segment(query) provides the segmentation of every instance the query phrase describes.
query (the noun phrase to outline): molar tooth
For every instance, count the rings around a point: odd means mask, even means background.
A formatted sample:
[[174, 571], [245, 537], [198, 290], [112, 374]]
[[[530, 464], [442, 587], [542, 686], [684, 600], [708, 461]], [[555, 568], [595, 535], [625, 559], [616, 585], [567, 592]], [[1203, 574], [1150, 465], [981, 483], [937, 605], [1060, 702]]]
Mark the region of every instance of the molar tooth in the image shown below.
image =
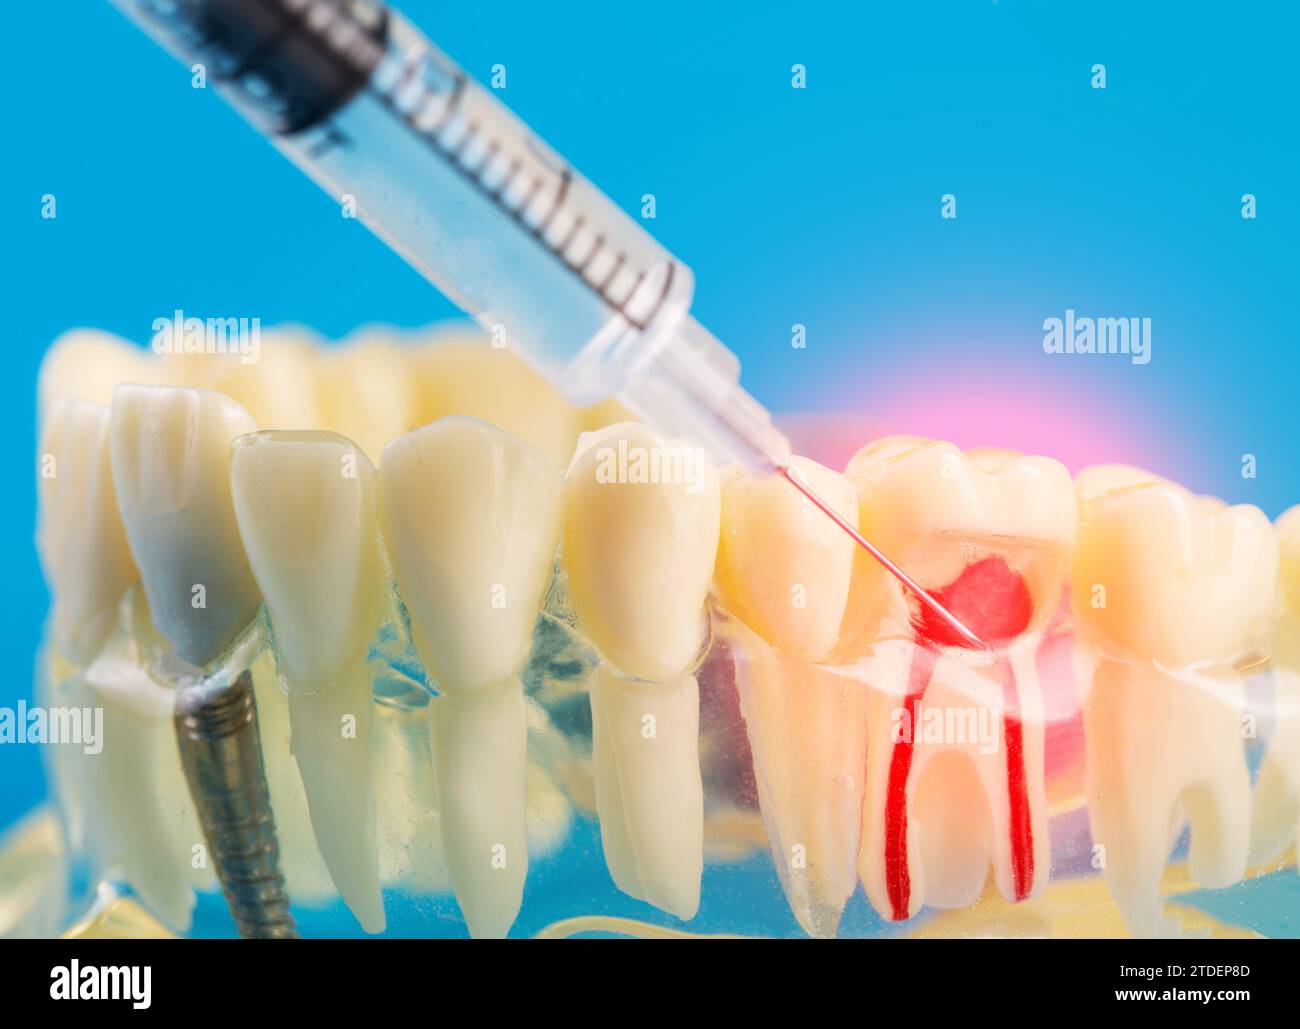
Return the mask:
[[269, 431], [236, 439], [230, 464], [234, 510], [252, 570], [270, 614], [289, 698], [293, 753], [301, 774], [317, 842], [339, 892], [366, 932], [382, 932], [385, 921], [379, 885], [375, 797], [370, 752], [372, 705], [366, 654], [379, 621], [383, 579], [374, 511], [375, 470], [350, 440], [330, 433]]
[[56, 644], [66, 656], [79, 663], [87, 663], [103, 645], [113, 630], [120, 599], [139, 575], [130, 552], [114, 492], [109, 451], [110, 408], [89, 402], [64, 399], [57, 401], [45, 417], [40, 446], [40, 490], [41, 512], [38, 543], [42, 564], [54, 598], [53, 633]]
[[[834, 652], [848, 597], [856, 544], [807, 500], [779, 478], [752, 478], [732, 469], [722, 477], [722, 529], [715, 585], [727, 610], [749, 628], [731, 626], [731, 638], [737, 657], [737, 683], [774, 862], [795, 917], [811, 936], [834, 937], [844, 906], [856, 887], [866, 750], [864, 696], [859, 682], [815, 666]], [[851, 481], [806, 459], [795, 457], [790, 466], [850, 523], [858, 521], [858, 501]]]
[[1246, 869], [1251, 788], [1243, 746], [1244, 683], [1233, 664], [1254, 648], [1271, 617], [1277, 582], [1278, 544], [1268, 520], [1253, 506], [1230, 507], [1135, 469], [1106, 466], [1083, 470], [1076, 480], [1081, 527], [1072, 570], [1074, 614], [1092, 671], [1092, 684], [1084, 702], [1089, 810], [1094, 840], [1104, 849], [1103, 875], [1134, 934], [1155, 935], [1166, 931], [1158, 889], [1182, 811], [1193, 830], [1188, 864], [1193, 878], [1203, 886], [1218, 887], [1237, 881]]
[[473, 936], [505, 936], [519, 909], [528, 860], [525, 823], [526, 707], [519, 678], [551, 575], [559, 528], [560, 477], [549, 458], [526, 441], [476, 418], [446, 418], [394, 440], [384, 451], [380, 469], [380, 521], [402, 595], [408, 609], [417, 652], [444, 695], [430, 703], [443, 837], [453, 888]]
[[472, 337], [440, 339], [416, 350], [412, 357], [420, 388], [419, 421], [429, 422], [450, 416], [468, 416], [482, 419], [535, 445], [547, 455], [557, 470], [563, 469], [572, 455], [578, 435], [580, 415], [553, 386], [509, 349], [488, 345], [487, 341]]
[[255, 615], [261, 601], [237, 530], [230, 490], [230, 448], [235, 438], [257, 429], [250, 415], [231, 399], [208, 390], [124, 384], [115, 391], [110, 424], [110, 447], [114, 485], [130, 549], [140, 570], [154, 623], [185, 661], [201, 667], [218, 657]]
[[[698, 743], [699, 688], [692, 670], [701, 641], [702, 613], [713, 571], [719, 532], [720, 505], [717, 475], [702, 454], [676, 442], [666, 444], [643, 425], [624, 423], [584, 436], [566, 475], [564, 551], [574, 609], [584, 632], [607, 659], [592, 675], [593, 758], [598, 810], [607, 865], [619, 889], [689, 920], [698, 907], [703, 860], [703, 802]], [[653, 458], [667, 459], [660, 466], [660, 476], [653, 475]], [[671, 474], [675, 460], [681, 476]]]
[[1022, 900], [1044, 887], [1049, 870], [1042, 703], [1035, 658], [1041, 630], [1059, 603], [1075, 523], [1072, 484], [1064, 467], [1049, 459], [992, 450], [960, 451], [951, 444], [892, 436], [862, 448], [845, 473], [859, 484], [862, 530], [990, 646], [976, 652], [873, 568], [861, 572], [868, 589], [894, 599], [874, 606], [912, 611], [905, 621], [871, 623], [880, 637], [861, 667], [869, 684], [866, 794], [859, 872], [871, 903], [884, 917], [899, 920], [915, 915], [922, 905], [961, 906], [975, 898], [984, 884], [991, 859], [998, 888], [1009, 899]]

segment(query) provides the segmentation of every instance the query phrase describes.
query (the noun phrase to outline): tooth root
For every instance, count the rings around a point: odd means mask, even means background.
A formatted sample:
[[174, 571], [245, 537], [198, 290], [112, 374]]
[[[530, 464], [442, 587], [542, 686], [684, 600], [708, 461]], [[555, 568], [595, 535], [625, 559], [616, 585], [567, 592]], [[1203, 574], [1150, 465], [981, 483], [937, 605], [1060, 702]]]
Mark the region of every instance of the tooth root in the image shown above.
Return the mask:
[[520, 909], [528, 865], [525, 802], [527, 727], [526, 704], [519, 681], [512, 679], [498, 685], [462, 694], [448, 694], [431, 703], [435, 769], [444, 843], [452, 887], [473, 938], [505, 938]]
[[71, 660], [85, 664], [99, 651], [114, 627], [119, 601], [139, 575], [131, 556], [113, 488], [109, 449], [110, 408], [86, 402], [59, 400], [46, 416], [40, 447], [40, 483], [41, 515], [38, 542], [42, 563], [54, 597], [54, 639], [61, 651]]
[[182, 933], [190, 928], [195, 887], [210, 887], [211, 874], [193, 869], [194, 849], [204, 842], [191, 804], [180, 763], [172, 720], [174, 693], [155, 683], [136, 663], [106, 653], [85, 671], [82, 703], [103, 711], [101, 753], [75, 755], [81, 770], [77, 778], [88, 818], [87, 837], [100, 865], [99, 873], [123, 877], [153, 912], [171, 929]]
[[[703, 860], [703, 796], [698, 747], [698, 686], [692, 673], [701, 640], [702, 612], [713, 570], [719, 531], [720, 505], [717, 475], [700, 454], [677, 442], [665, 444], [646, 427], [625, 422], [585, 436], [566, 479], [564, 545], [570, 593], [580, 628], [607, 659], [590, 680], [597, 781], [597, 805], [610, 873], [622, 890], [684, 918], [692, 918], [698, 906]], [[611, 465], [620, 453], [646, 470], [654, 458], [666, 458], [659, 475], [621, 474]], [[679, 475], [662, 473], [675, 460]]]
[[590, 684], [593, 723], [600, 727], [592, 742], [596, 775], [597, 804], [607, 864], [618, 889], [688, 921], [698, 910], [703, 862], [703, 794], [699, 766], [699, 699], [697, 679], [689, 673], [668, 684], [624, 680], [605, 665], [595, 671]]
[[230, 447], [235, 438], [257, 428], [248, 413], [230, 399], [206, 390], [128, 384], [119, 386], [114, 396], [110, 427], [110, 447], [115, 490], [128, 541], [143, 582], [154, 624], [171, 642], [181, 658], [193, 665], [204, 666], [218, 657], [255, 615], [261, 601], [237, 529], [230, 492]]
[[1037, 639], [1033, 634], [1016, 642], [1009, 650], [977, 657], [958, 649], [937, 651], [912, 643], [885, 649], [870, 673], [866, 790], [859, 872], [870, 902], [883, 917], [897, 921], [914, 916], [926, 904], [940, 908], [965, 907], [981, 895], [991, 864], [996, 885], [1007, 901], [1023, 900], [1042, 891], [1049, 875], [1050, 849], [1044, 766], [1044, 734], [1041, 697], [1034, 662]]
[[370, 752], [372, 700], [365, 658], [379, 620], [382, 577], [374, 512], [374, 469], [349, 439], [323, 432], [262, 432], [237, 439], [231, 455], [231, 481], [235, 513], [254, 576], [265, 599], [274, 630], [281, 673], [289, 687], [293, 753], [301, 774], [317, 844], [339, 892], [366, 932], [382, 932], [385, 923], [379, 885], [374, 786]]
[[1243, 694], [1240, 683], [1228, 679], [1192, 682], [1144, 663], [1130, 663], [1104, 658], [1098, 662], [1084, 711], [1087, 748], [1087, 786], [1092, 833], [1107, 884], [1135, 934], [1150, 935], [1162, 932], [1160, 882], [1174, 842], [1169, 832], [1181, 810], [1191, 828], [1190, 872], [1196, 883], [1211, 889], [1237, 882], [1245, 871], [1249, 844], [1250, 782], [1242, 746], [1241, 715]]
[[420, 658], [445, 696], [431, 705], [442, 837], [455, 894], [472, 935], [504, 935], [517, 914], [528, 861], [525, 817], [526, 711], [519, 679], [550, 578], [559, 529], [560, 477], [547, 456], [525, 441], [476, 418], [446, 418], [399, 438], [385, 449], [380, 470], [381, 522]]
[[865, 772], [866, 730], [863, 686], [855, 680], [832, 673], [782, 653], [741, 627], [731, 628], [733, 649], [737, 657], [737, 686], [753, 758], [760, 803], [776, 869], [796, 920], [811, 937], [834, 938], [844, 907], [856, 886]]

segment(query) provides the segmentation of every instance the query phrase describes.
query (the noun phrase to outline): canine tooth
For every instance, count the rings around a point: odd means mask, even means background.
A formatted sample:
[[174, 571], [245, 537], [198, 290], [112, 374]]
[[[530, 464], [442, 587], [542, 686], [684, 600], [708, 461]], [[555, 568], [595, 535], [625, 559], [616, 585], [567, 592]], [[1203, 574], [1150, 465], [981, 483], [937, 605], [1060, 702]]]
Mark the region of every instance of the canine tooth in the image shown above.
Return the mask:
[[549, 456], [556, 469], [563, 469], [573, 453], [579, 430], [579, 413], [548, 382], [511, 351], [474, 338], [450, 338], [419, 348], [412, 359], [418, 372], [420, 392], [419, 421], [423, 423], [450, 416], [468, 416], [482, 419], [535, 445]]
[[381, 524], [401, 593], [409, 611], [416, 649], [444, 696], [431, 702], [442, 831], [453, 889], [473, 936], [504, 936], [518, 911], [528, 862], [525, 819], [526, 717], [519, 674], [527, 658], [550, 576], [559, 532], [560, 476], [548, 457], [526, 441], [476, 418], [445, 418], [394, 440], [384, 451], [379, 474]]
[[300, 771], [318, 845], [341, 896], [366, 932], [382, 932], [385, 922], [379, 884], [375, 796], [370, 753], [372, 710], [370, 678], [365, 661], [379, 619], [383, 581], [374, 511], [375, 469], [351, 441], [331, 433], [269, 431], [241, 437], [233, 443], [231, 481], [235, 514], [252, 571], [269, 611], [281, 662], [280, 672], [288, 684], [293, 753]]
[[118, 605], [126, 589], [138, 579], [114, 493], [109, 452], [110, 408], [94, 403], [64, 399], [56, 402], [45, 418], [40, 447], [40, 489], [41, 511], [38, 545], [44, 571], [54, 597], [53, 630], [55, 642], [64, 654], [78, 663], [88, 662], [106, 641], [114, 626]]
[[[1072, 483], [1064, 467], [1049, 459], [992, 450], [961, 452], [950, 444], [892, 436], [866, 446], [850, 461], [846, 474], [859, 484], [861, 529], [989, 645], [987, 651], [973, 651], [928, 612], [913, 607], [902, 638], [880, 640], [862, 668], [868, 682], [866, 795], [859, 872], [870, 901], [884, 917], [900, 920], [914, 915], [925, 903], [948, 908], [972, 902], [982, 889], [991, 860], [998, 889], [1010, 900], [1022, 900], [1044, 887], [1049, 869], [1042, 702], [1034, 658], [1041, 629], [1058, 605], [1075, 524]], [[906, 601], [874, 568], [866, 572], [870, 588]]]
[[84, 401], [109, 407], [114, 389], [122, 382], [157, 383], [162, 370], [151, 352], [108, 333], [89, 329], [76, 329], [63, 334], [51, 345], [42, 361], [38, 381], [39, 408], [43, 418], [60, 399]]
[[230, 491], [230, 448], [235, 438], [257, 429], [247, 411], [225, 396], [202, 389], [125, 384], [115, 391], [110, 424], [110, 446], [114, 486], [128, 541], [140, 572], [155, 625], [172, 643], [180, 657], [194, 665], [204, 665], [218, 657], [256, 613], [261, 600], [236, 525]]
[[1253, 649], [1271, 619], [1277, 582], [1278, 544], [1269, 522], [1256, 508], [1195, 496], [1176, 484], [1133, 469], [1105, 466], [1083, 470], [1076, 480], [1081, 527], [1071, 572], [1074, 616], [1092, 668], [1092, 684], [1084, 704], [1090, 822], [1108, 887], [1135, 935], [1157, 935], [1166, 931], [1159, 892], [1162, 873], [1183, 815], [1191, 826], [1190, 873], [1201, 886], [1218, 887], [1237, 881], [1245, 870], [1249, 840], [1250, 784], [1243, 744], [1244, 683], [1233, 664]]
[[[733, 469], [723, 476], [721, 534], [715, 585], [727, 610], [749, 628], [733, 628], [731, 638], [737, 657], [737, 683], [773, 858], [795, 918], [811, 936], [834, 937], [845, 904], [856, 888], [866, 752], [864, 694], [858, 681], [815, 667], [835, 650], [849, 592], [856, 544], [807, 500], [779, 478], [750, 478]], [[849, 522], [858, 522], [858, 501], [851, 481], [804, 458], [794, 458], [790, 465]]]
[[330, 428], [355, 441], [372, 460], [377, 462], [390, 441], [419, 425], [419, 396], [408, 347], [381, 336], [371, 336], [322, 352], [320, 372], [326, 419]]
[[[703, 803], [698, 740], [699, 697], [693, 667], [701, 641], [702, 613], [714, 565], [719, 533], [720, 503], [717, 474], [700, 453], [680, 443], [665, 443], [643, 425], [624, 423], [584, 437], [566, 475], [564, 553], [573, 605], [581, 628], [607, 660], [592, 675], [593, 758], [598, 811], [607, 865], [618, 888], [688, 920], [698, 907], [703, 860]], [[619, 469], [622, 454], [648, 471], [659, 457], [660, 476], [631, 474], [634, 464]]]

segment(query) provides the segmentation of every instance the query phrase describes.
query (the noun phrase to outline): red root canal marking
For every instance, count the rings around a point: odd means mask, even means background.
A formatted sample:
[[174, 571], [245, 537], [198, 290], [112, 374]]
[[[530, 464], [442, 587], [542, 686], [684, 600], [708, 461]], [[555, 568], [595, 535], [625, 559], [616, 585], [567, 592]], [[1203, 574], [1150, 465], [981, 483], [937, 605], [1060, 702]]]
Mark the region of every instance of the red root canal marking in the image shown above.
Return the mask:
[[[908, 865], [908, 831], [907, 790], [914, 754], [915, 726], [918, 706], [932, 678], [940, 647], [967, 647], [968, 643], [946, 623], [923, 607], [916, 625], [917, 648], [912, 657], [905, 705], [911, 730], [904, 739], [893, 743], [887, 786], [884, 852], [886, 885], [893, 921], [908, 919], [912, 887]], [[1022, 577], [1011, 569], [1002, 557], [992, 556], [968, 566], [955, 581], [934, 596], [989, 646], [1004, 644], [1025, 631], [1032, 615], [1032, 599]], [[1023, 729], [1017, 688], [1009, 657], [1000, 654], [993, 670], [1002, 684], [1003, 720], [1006, 760], [1012, 870], [1016, 901], [1027, 898], [1034, 875], [1032, 828], [1023, 750]]]

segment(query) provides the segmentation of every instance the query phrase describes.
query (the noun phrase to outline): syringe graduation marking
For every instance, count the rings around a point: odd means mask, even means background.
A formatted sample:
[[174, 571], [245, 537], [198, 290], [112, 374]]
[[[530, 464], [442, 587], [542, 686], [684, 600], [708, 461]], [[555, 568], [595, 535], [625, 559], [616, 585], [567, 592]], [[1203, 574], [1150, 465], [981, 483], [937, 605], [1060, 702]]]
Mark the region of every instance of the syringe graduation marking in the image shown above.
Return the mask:
[[[416, 81], [418, 74], [432, 55], [425, 51], [411, 54], [404, 60], [396, 82], [385, 89], [376, 85], [373, 76], [368, 87], [370, 94], [432, 148], [496, 207], [511, 218], [633, 328], [641, 332], [650, 327], [673, 285], [676, 262], [668, 259], [660, 293], [644, 316], [636, 317], [627, 308], [645, 280], [646, 269], [638, 270], [626, 294], [619, 299], [610, 292], [619, 271], [628, 265], [628, 254], [619, 251], [612, 271], [597, 284], [584, 274], [608, 243], [608, 234], [598, 232], [592, 249], [580, 263], [572, 260], [564, 253], [586, 220], [580, 213], [560, 244], [548, 243], [544, 235], [565, 205], [574, 175], [567, 166], [556, 171], [557, 192], [551, 207], [536, 225], [529, 225], [524, 214], [545, 183], [539, 177], [521, 200], [512, 204], [505, 198], [506, 189], [523, 163], [518, 157], [505, 182], [493, 187], [486, 186], [482, 174], [500, 148], [499, 141], [493, 140], [484, 159], [472, 167], [461, 159], [472, 139], [481, 131], [477, 123], [466, 121], [464, 133], [450, 144], [440, 137], [453, 124], [467, 89], [467, 78], [458, 71], [451, 75], [452, 87], [443, 95], [428, 90], [408, 104], [399, 103], [398, 96]], [[443, 110], [433, 125], [419, 125], [419, 117], [445, 95]]]

